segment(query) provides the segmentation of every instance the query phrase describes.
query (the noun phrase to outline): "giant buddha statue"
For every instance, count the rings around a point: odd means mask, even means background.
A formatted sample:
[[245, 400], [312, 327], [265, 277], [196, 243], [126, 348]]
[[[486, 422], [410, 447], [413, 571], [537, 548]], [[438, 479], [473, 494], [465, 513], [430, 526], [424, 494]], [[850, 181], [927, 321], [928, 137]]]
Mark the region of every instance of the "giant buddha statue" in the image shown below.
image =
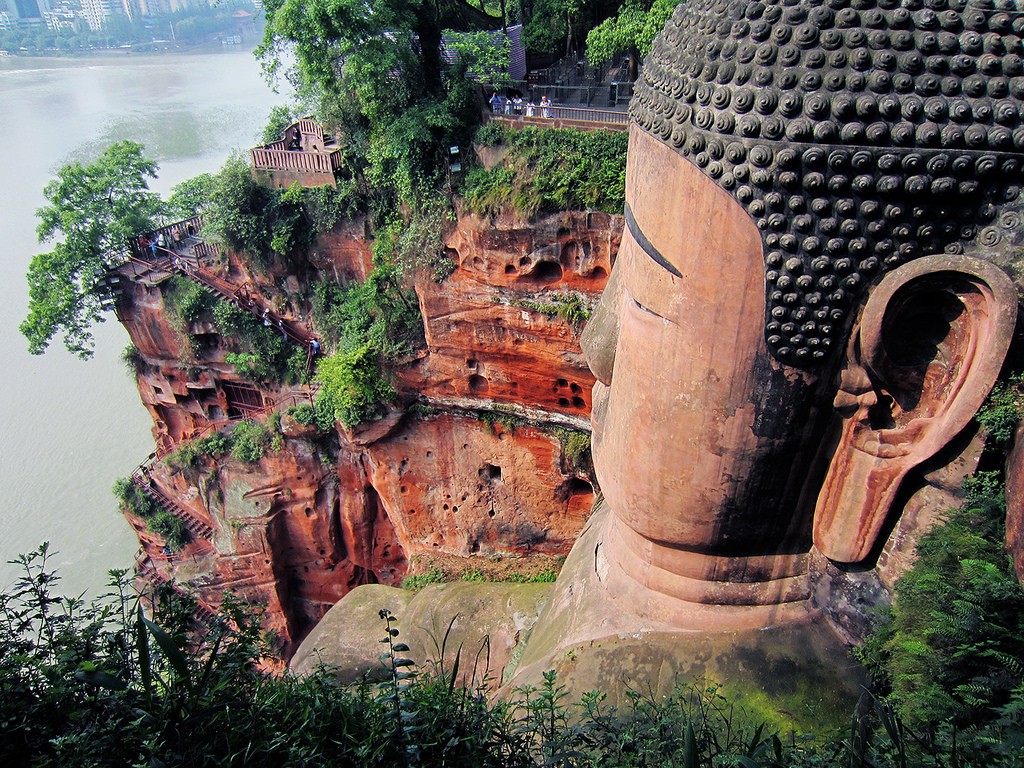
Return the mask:
[[[621, 646], [632, 632], [651, 633], [627, 653], [642, 658], [658, 633], [742, 633], [703, 651], [708, 660], [757, 639], [767, 627], [810, 649], [821, 610], [838, 615], [830, 582], [867, 583], [922, 472], [950, 466], [955, 481], [968, 469], [969, 425], [1002, 368], [1014, 330], [1019, 294], [1011, 278], [1019, 260], [1024, 88], [1023, 16], [981, 0], [690, 0], [679, 6], [655, 43], [632, 101], [625, 212], [626, 232], [601, 306], [584, 333], [583, 344], [595, 376], [593, 454], [604, 499], [569, 561], [522, 664], [535, 667], [562, 663], [560, 650]], [[596, 683], [601, 665], [613, 670], [624, 656], [606, 649], [584, 666]]]
[[972, 420], [1004, 364], [1017, 317], [1022, 235], [1020, 188], [1024, 143], [1024, 16], [1003, 0], [686, 0], [653, 44], [631, 106], [624, 235], [608, 287], [582, 339], [594, 375], [593, 456], [603, 498], [573, 551], [521, 659], [514, 680], [533, 681], [550, 665], [575, 675], [575, 688], [604, 687], [619, 675], [662, 682], [675, 675], [774, 677], [793, 664], [855, 688], [856, 674], [830, 630], [840, 583], [880, 594], [875, 573], [880, 553], [892, 543], [903, 510], [932, 473], [943, 473], [946, 499], [972, 464]]

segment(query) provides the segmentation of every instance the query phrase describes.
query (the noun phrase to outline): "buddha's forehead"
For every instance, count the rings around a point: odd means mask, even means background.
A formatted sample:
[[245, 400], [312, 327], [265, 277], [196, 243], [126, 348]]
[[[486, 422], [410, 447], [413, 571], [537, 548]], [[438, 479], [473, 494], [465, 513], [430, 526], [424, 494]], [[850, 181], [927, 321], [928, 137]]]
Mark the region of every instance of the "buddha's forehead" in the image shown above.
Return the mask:
[[1019, 216], [999, 216], [1016, 205], [1024, 140], [1024, 52], [1021, 41], [1024, 13], [1008, 0], [685, 0], [657, 39], [631, 103], [631, 119], [693, 162], [745, 207], [762, 234], [766, 265], [766, 338], [773, 355], [789, 364], [810, 365], [835, 351], [868, 286], [885, 271], [928, 253], [975, 251], [1017, 234]]

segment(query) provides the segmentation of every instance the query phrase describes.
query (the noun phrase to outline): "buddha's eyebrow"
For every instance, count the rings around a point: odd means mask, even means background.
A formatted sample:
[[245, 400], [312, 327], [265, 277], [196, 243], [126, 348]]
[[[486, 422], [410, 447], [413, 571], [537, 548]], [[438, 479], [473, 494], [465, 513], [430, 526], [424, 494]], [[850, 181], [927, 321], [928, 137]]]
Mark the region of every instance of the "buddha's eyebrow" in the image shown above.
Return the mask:
[[643, 233], [635, 219], [631, 209], [628, 203], [626, 203], [624, 213], [626, 225], [630, 233], [635, 241], [645, 253], [655, 262], [676, 277], [682, 277], [681, 273], [668, 261], [648, 239]]

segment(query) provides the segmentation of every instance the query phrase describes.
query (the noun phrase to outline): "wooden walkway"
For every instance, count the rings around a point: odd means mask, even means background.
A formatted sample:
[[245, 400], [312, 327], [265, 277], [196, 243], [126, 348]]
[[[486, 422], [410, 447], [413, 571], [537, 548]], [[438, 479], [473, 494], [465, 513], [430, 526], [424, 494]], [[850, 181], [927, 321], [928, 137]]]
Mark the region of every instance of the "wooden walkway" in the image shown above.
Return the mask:
[[484, 113], [487, 119], [497, 121], [518, 129], [530, 126], [542, 128], [573, 128], [579, 130], [599, 130], [624, 131], [628, 130], [629, 117], [627, 112], [552, 105], [548, 110], [549, 117], [544, 117], [541, 107], [534, 106], [534, 114], [530, 116], [524, 114]]

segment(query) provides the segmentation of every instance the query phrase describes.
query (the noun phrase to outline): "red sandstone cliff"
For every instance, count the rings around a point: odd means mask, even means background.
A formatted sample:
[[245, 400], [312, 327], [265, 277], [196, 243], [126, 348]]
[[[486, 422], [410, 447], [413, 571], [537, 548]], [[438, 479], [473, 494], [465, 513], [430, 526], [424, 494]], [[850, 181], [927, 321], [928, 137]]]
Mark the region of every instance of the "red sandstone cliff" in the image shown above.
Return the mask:
[[[227, 590], [266, 607], [266, 625], [277, 633], [285, 656], [332, 604], [357, 584], [400, 582], [414, 557], [432, 554], [458, 558], [566, 553], [589, 513], [596, 489], [586, 461], [575, 467], [564, 446], [568, 430], [588, 431], [592, 378], [579, 349], [577, 330], [553, 313], [553, 297], [572, 291], [593, 302], [604, 287], [622, 227], [621, 217], [595, 213], [563, 213], [523, 228], [462, 216], [447, 238], [448, 252], [458, 267], [443, 283], [420, 278], [416, 290], [425, 326], [426, 349], [395, 372], [401, 406], [384, 419], [349, 432], [339, 426], [327, 435], [283, 417], [282, 446], [251, 465], [227, 457], [184, 468], [153, 460], [135, 479], [190, 523], [194, 541], [174, 556], [135, 519], [143, 549], [139, 566], [152, 581], [172, 577], [194, 591], [202, 606], [216, 608]], [[198, 434], [208, 433], [259, 404], [267, 406], [259, 417], [311, 397], [304, 388], [254, 391], [224, 359], [232, 344], [202, 322], [188, 329], [198, 343], [188, 350], [168, 320], [161, 291], [167, 273], [135, 274], [119, 315], [140, 353], [138, 390], [154, 421], [154, 433], [160, 457]], [[290, 321], [309, 327], [306, 287], [314, 279], [363, 280], [372, 266], [364, 222], [349, 222], [319, 240], [305, 261], [256, 273], [234, 254], [221, 255], [206, 266], [226, 283], [244, 289]]]

